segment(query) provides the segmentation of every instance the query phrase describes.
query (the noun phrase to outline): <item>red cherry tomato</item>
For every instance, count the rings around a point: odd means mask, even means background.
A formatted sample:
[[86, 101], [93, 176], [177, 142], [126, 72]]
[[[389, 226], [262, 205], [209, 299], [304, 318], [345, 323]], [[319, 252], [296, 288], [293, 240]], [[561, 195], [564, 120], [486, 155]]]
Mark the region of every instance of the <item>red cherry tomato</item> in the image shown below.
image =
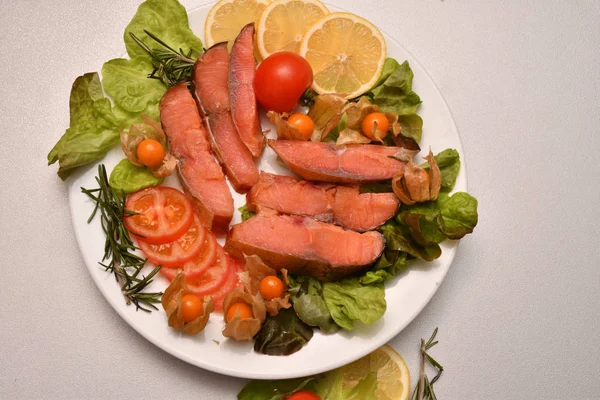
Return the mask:
[[165, 156], [165, 151], [162, 145], [157, 141], [153, 139], [145, 139], [138, 145], [137, 150], [137, 154], [138, 158], [142, 164], [149, 167], [153, 167], [159, 165], [163, 160]]
[[273, 300], [271, 299], [282, 297], [284, 290], [284, 285], [282, 281], [276, 276], [267, 276], [262, 279], [259, 285], [259, 291], [262, 296], [267, 300]]
[[207, 235], [211, 235], [201, 224], [198, 216], [196, 214], [188, 231], [175, 241], [169, 243], [157, 245], [151, 244], [139, 239], [138, 244], [145, 257], [155, 265], [160, 265], [164, 267], [175, 267], [180, 266], [195, 257], [202, 249]]
[[287, 121], [289, 124], [297, 128], [300, 133], [305, 140], [310, 139], [314, 131], [314, 123], [312, 119], [308, 115], [300, 113], [295, 113], [290, 115]]
[[286, 112], [290, 111], [295, 107], [305, 90], [310, 87], [313, 81], [313, 73], [309, 64], [304, 58], [297, 54], [292, 52], [277, 52], [263, 60], [256, 70], [254, 81], [254, 87], [257, 100], [264, 108], [278, 112]]
[[372, 140], [375, 140], [375, 129], [381, 133], [380, 138], [384, 138], [387, 134], [389, 126], [389, 122], [385, 114], [378, 112], [373, 113], [369, 114], [363, 119], [362, 126], [362, 130], [365, 135]]
[[187, 294], [181, 298], [181, 305], [180, 314], [182, 318], [185, 322], [190, 322], [197, 318], [202, 314], [203, 310], [203, 302], [201, 298], [193, 294]]
[[301, 390], [294, 393], [294, 394], [287, 398], [287, 400], [321, 400], [321, 398], [317, 395], [309, 391], [305, 390]]
[[185, 194], [175, 188], [164, 186], [156, 186], [142, 189], [128, 196], [126, 202], [125, 209], [138, 214], [125, 216], [124, 221], [126, 228], [141, 239], [151, 244], [163, 244], [175, 241], [187, 232], [193, 221], [194, 213], [191, 202]]

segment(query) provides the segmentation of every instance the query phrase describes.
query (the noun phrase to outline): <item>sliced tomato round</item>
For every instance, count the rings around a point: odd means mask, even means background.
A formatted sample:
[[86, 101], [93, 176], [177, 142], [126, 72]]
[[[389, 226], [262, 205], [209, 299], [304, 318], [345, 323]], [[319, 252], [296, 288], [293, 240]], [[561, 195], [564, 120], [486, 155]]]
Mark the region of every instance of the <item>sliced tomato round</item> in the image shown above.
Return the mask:
[[211, 295], [223, 285], [229, 274], [229, 264], [221, 245], [218, 248], [218, 258], [216, 263], [210, 267], [202, 274], [195, 278], [186, 281], [189, 289], [198, 296], [202, 296]]
[[185, 275], [186, 281], [196, 278], [217, 262], [218, 252], [218, 248], [219, 246], [213, 234], [209, 232], [206, 233], [204, 243], [198, 254], [193, 258], [182, 265], [171, 267], [164, 267], [159, 271], [170, 280], [173, 280], [177, 272], [177, 270], [182, 269]]
[[142, 189], [128, 196], [125, 206], [126, 210], [138, 213], [134, 215], [125, 215], [124, 222], [128, 230], [139, 238], [150, 244], [163, 244], [175, 241], [187, 231], [192, 223], [194, 215], [192, 204], [185, 194], [175, 188], [164, 186], [156, 186]]
[[207, 235], [207, 231], [201, 224], [198, 216], [194, 215], [193, 221], [188, 231], [175, 241], [164, 244], [150, 244], [143, 240], [138, 240], [138, 245], [147, 259], [155, 265], [160, 265], [164, 267], [173, 267], [180, 266], [192, 259], [202, 250]]
[[228, 294], [233, 290], [234, 290], [239, 282], [239, 279], [237, 274], [240, 270], [237, 265], [235, 261], [226, 255], [225, 257], [227, 260], [229, 271], [226, 281], [222, 285], [222, 286], [211, 294], [213, 298], [214, 305], [215, 311], [219, 312], [223, 312], [223, 301]]

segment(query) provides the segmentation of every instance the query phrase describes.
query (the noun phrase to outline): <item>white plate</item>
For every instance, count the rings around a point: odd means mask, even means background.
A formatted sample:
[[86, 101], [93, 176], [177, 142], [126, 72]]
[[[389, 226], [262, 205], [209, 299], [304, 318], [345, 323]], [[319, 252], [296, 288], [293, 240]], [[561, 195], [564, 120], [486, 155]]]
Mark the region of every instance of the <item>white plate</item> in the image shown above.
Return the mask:
[[[221, 314], [213, 314], [205, 330], [195, 337], [181, 334], [168, 327], [165, 314], [162, 310], [149, 313], [136, 311], [134, 306], [127, 306], [114, 277], [97, 264], [103, 257], [104, 236], [97, 217], [90, 225], [86, 222], [93, 208], [92, 202], [80, 191], [80, 187], [91, 188], [97, 187], [95, 180], [98, 163], [77, 173], [70, 181], [69, 197], [73, 226], [80, 250], [91, 275], [101, 292], [123, 319], [148, 340], [167, 352], [191, 364], [216, 372], [232, 376], [259, 379], [279, 379], [305, 376], [329, 370], [354, 361], [388, 342], [415, 318], [433, 296], [448, 270], [456, 250], [456, 242], [448, 241], [442, 243], [442, 256], [432, 263], [413, 262], [411, 268], [386, 284], [386, 297], [388, 308], [384, 316], [373, 325], [359, 327], [353, 331], [326, 335], [316, 331], [311, 341], [301, 350], [291, 356], [270, 356], [254, 353], [251, 343], [240, 343], [224, 338], [221, 333], [223, 326]], [[422, 146], [425, 152], [430, 145], [435, 153], [447, 148], [455, 148], [463, 155], [461, 142], [453, 119], [440, 93], [426, 72], [410, 54], [397, 42], [384, 34], [388, 48], [388, 55], [401, 62], [408, 60], [414, 72], [414, 89], [424, 102], [419, 111], [424, 120]], [[210, 6], [206, 5], [189, 12], [190, 27], [201, 38], [204, 22]], [[272, 149], [267, 149], [260, 163], [260, 169], [281, 174], [290, 173], [277, 162]], [[117, 147], [102, 160], [109, 173], [124, 154]], [[466, 174], [464, 160], [454, 190], [466, 192]], [[159, 276], [148, 290], [164, 290], [167, 285], [166, 279]], [[233, 192], [236, 209], [245, 203], [245, 197]], [[177, 177], [170, 177], [165, 183], [179, 188]], [[236, 212], [232, 223], [240, 223], [240, 214]]]

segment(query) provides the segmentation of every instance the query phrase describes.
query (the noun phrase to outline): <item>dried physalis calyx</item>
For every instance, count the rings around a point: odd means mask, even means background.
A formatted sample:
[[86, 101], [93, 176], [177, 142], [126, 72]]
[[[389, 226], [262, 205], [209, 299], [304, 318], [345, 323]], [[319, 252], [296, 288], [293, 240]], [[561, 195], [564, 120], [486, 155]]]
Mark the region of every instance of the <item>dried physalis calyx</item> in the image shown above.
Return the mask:
[[[212, 297], [207, 296], [200, 298], [196, 297], [188, 287], [185, 281], [185, 276], [181, 270], [179, 270], [171, 283], [164, 292], [161, 303], [167, 315], [169, 326], [177, 330], [190, 334], [196, 334], [204, 329], [214, 308]], [[197, 304], [193, 304], [188, 300], [196, 298]]]
[[[167, 144], [166, 136], [159, 123], [142, 113], [143, 124], [139, 124], [131, 125], [127, 132], [121, 128], [120, 136], [122, 148], [126, 156], [133, 165], [140, 166], [147, 166], [149, 171], [156, 177], [161, 178], [169, 176], [175, 169], [177, 162], [175, 157], [165, 151]], [[149, 139], [158, 142], [165, 156], [161, 155], [157, 162], [150, 165], [145, 165], [140, 159], [138, 152], [139, 145]]]
[[410, 158], [403, 171], [394, 177], [392, 181], [392, 187], [394, 192], [401, 202], [408, 205], [437, 199], [441, 186], [441, 177], [439, 168], [430, 149], [428, 156], [424, 157], [429, 163], [429, 172], [415, 163], [411, 158]]
[[291, 307], [287, 290], [289, 283], [287, 277], [287, 270], [283, 269], [280, 271], [282, 275], [282, 280], [277, 275], [277, 271], [264, 263], [257, 255], [246, 256], [245, 271], [239, 274], [240, 280], [243, 284], [244, 291], [254, 296], [262, 297], [267, 311], [271, 316], [275, 316], [282, 308], [286, 309]]
[[238, 289], [235, 289], [225, 297], [223, 304], [224, 317], [226, 324], [222, 332], [223, 336], [237, 340], [244, 341], [251, 340], [259, 331], [266, 317], [266, 309], [262, 298], [251, 295]]

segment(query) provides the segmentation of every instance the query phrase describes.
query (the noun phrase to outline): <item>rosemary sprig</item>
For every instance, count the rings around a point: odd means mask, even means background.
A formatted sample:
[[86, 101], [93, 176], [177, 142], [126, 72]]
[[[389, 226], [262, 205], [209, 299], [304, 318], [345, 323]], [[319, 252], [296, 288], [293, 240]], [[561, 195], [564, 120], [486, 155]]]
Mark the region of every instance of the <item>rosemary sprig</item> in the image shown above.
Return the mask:
[[190, 78], [193, 66], [200, 53], [194, 49], [190, 49], [186, 54], [181, 48], [177, 51], [148, 31], [144, 30], [145, 33], [162, 47], [154, 50], [149, 47], [132, 33], [129, 33], [132, 38], [144, 51], [150, 55], [154, 69], [152, 73], [148, 75], [148, 78], [156, 79], [160, 80], [169, 88], [182, 81]]
[[[433, 387], [434, 383], [439, 379], [444, 369], [442, 365], [441, 365], [426, 352], [439, 342], [435, 340], [438, 330], [437, 326], [432, 335], [426, 343], [422, 338], [420, 347], [421, 355], [420, 378], [411, 398], [411, 400], [437, 400]], [[438, 371], [436, 375], [433, 379], [429, 380], [425, 373], [425, 360]]]
[[[146, 293], [142, 292], [152, 281], [154, 277], [162, 267], [158, 266], [146, 276], [139, 277], [146, 260], [133, 253], [137, 248], [134, 244], [124, 224], [124, 219], [128, 215], [134, 215], [135, 213], [125, 209], [125, 195], [119, 195], [109, 184], [105, 166], [101, 163], [98, 167], [98, 175], [95, 179], [100, 188], [90, 189], [81, 188], [82, 192], [95, 201], [95, 207], [87, 222], [91, 222], [99, 211], [102, 228], [106, 236], [103, 259], [99, 264], [114, 274], [128, 305], [134, 303], [137, 310], [150, 311], [157, 308], [154, 304], [159, 303], [163, 292]], [[109, 259], [110, 263], [103, 263]]]

